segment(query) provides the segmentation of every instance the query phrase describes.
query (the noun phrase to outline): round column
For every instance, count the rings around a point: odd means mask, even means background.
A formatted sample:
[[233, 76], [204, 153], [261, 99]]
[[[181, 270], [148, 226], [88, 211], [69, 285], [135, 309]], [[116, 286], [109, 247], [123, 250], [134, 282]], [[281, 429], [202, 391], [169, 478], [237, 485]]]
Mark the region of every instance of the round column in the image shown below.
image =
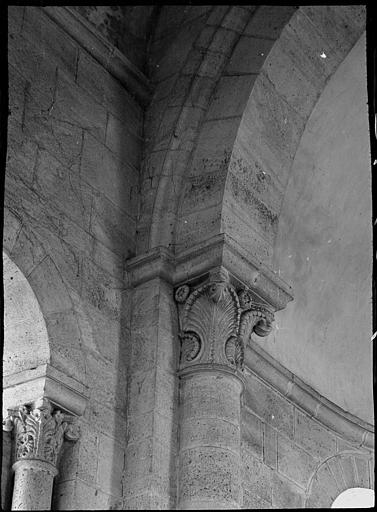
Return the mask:
[[11, 468], [15, 471], [12, 502], [12, 510], [51, 510], [53, 481], [58, 472], [56, 465], [64, 437], [72, 441], [78, 440], [79, 432], [77, 424], [72, 421], [73, 417], [55, 409], [51, 402], [46, 398], [40, 398], [32, 404], [20, 406], [16, 410], [10, 411], [10, 415], [3, 421], [3, 429], [14, 432], [15, 448], [15, 462]]
[[242, 494], [240, 468], [240, 398], [243, 386], [242, 382], [235, 376], [214, 368], [208, 371], [202, 370], [181, 375], [180, 451], [179, 458], [178, 508], [182, 510], [209, 509], [238, 509], [242, 502]]
[[13, 497], [12, 502], [12, 510], [50, 510], [52, 497], [53, 481], [58, 472], [56, 468], [50, 463], [45, 461], [25, 459], [26, 460], [19, 460], [12, 465], [15, 472]]
[[178, 500], [178, 509], [236, 509], [242, 507], [243, 499], [241, 471], [240, 434], [241, 396], [243, 389], [243, 378], [242, 374], [245, 342], [253, 331], [264, 337], [270, 330], [273, 316], [265, 305], [257, 303], [250, 291], [243, 288], [237, 293], [229, 278], [229, 274], [222, 266], [210, 272], [208, 278], [203, 284], [192, 289], [186, 284], [177, 289], [175, 295], [179, 310], [181, 351], [179, 367], [180, 387]]

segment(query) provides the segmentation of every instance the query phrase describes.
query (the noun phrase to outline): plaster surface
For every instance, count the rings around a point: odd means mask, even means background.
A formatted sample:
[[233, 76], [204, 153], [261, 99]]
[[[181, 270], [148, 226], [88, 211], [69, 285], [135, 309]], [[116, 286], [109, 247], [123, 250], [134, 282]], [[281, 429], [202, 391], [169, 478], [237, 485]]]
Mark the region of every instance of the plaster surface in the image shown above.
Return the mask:
[[363, 35], [328, 83], [310, 117], [296, 154], [280, 217], [278, 234], [274, 254], [274, 267], [283, 279], [292, 284], [295, 291], [295, 299], [282, 314], [278, 312], [275, 329], [263, 346], [269, 353], [323, 395], [344, 409], [366, 421], [373, 422], [372, 387], [371, 307], [371, 209], [368, 121], [367, 111], [365, 39]]

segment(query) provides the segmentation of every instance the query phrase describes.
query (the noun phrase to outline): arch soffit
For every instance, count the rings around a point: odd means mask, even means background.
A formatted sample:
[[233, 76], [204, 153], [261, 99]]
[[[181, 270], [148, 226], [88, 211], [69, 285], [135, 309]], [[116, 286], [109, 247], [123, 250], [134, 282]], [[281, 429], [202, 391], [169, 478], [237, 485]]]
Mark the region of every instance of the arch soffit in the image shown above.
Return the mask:
[[[268, 263], [271, 259], [273, 242], [276, 234], [278, 216], [293, 159], [307, 120], [328, 78], [338, 67], [365, 29], [365, 10], [363, 6], [302, 6], [292, 16], [293, 8], [283, 13], [283, 6], [263, 6], [271, 10], [268, 14], [237, 6], [228, 10], [206, 49], [201, 51], [203, 58], [190, 77], [189, 91], [179, 106], [179, 113], [171, 125], [165, 149], [156, 139], [151, 154], [159, 149], [162, 163], [153, 169], [145, 165], [143, 200], [142, 216], [139, 225], [139, 252], [162, 244], [178, 252], [218, 233], [226, 232], [245, 247], [245, 238], [249, 239], [247, 249]], [[266, 37], [267, 29], [261, 24], [266, 15], [275, 20], [283, 19], [285, 25]], [[197, 60], [198, 49], [196, 40], [179, 75]], [[227, 45], [219, 46], [230, 26], [233, 31]], [[254, 62], [245, 62], [246, 56], [254, 53]], [[326, 59], [319, 57], [327, 49]], [[217, 55], [217, 68], [212, 62]], [[168, 101], [163, 118], [169, 110]], [[157, 185], [151, 188], [152, 180]], [[244, 236], [246, 227], [249, 236]], [[149, 189], [144, 188], [147, 180]]]
[[[257, 9], [255, 6], [214, 6], [206, 17], [206, 22], [187, 52], [187, 56], [180, 63], [180, 68], [174, 77], [175, 83], [167, 94], [165, 80], [157, 85], [147, 116], [154, 112], [154, 106], [159, 104], [161, 96], [168, 95], [161, 112], [157, 111], [148, 124], [152, 139], [146, 146], [142, 185], [141, 216], [138, 225], [138, 238], [137, 245], [139, 253], [159, 245], [174, 248], [175, 221], [180, 200], [183, 178], [188, 168], [200, 129], [210, 105], [210, 101], [227, 63], [243, 33], [251, 21], [256, 10], [258, 14], [256, 22], [264, 19], [263, 7]], [[290, 17], [295, 8], [291, 7], [272, 6], [267, 8], [273, 11], [274, 26], [269, 44], [275, 40], [282, 27], [281, 23]], [[159, 116], [158, 122], [152, 121]], [[181, 42], [187, 45], [186, 41]]]
[[348, 489], [357, 487], [374, 489], [374, 461], [372, 455], [370, 455], [356, 451], [347, 450], [330, 457], [324, 461], [319, 465], [309, 481], [306, 491], [305, 508], [330, 508], [335, 499], [344, 491]]
[[8, 256], [7, 252], [3, 251], [4, 313], [4, 329], [5, 333], [3, 359], [5, 376], [49, 362], [50, 358], [50, 350], [46, 325], [36, 297], [27, 279], [18, 267]]
[[[3, 247], [4, 251], [9, 258], [20, 270], [29, 284], [38, 303], [47, 330], [49, 349], [49, 359], [48, 363], [68, 376], [73, 378], [85, 385], [85, 365], [84, 354], [81, 349], [81, 334], [73, 301], [61, 275], [52, 258], [48, 254], [40, 240], [30, 227], [15, 213], [10, 208], [4, 207], [4, 232]], [[72, 361], [72, 352], [77, 355]]]

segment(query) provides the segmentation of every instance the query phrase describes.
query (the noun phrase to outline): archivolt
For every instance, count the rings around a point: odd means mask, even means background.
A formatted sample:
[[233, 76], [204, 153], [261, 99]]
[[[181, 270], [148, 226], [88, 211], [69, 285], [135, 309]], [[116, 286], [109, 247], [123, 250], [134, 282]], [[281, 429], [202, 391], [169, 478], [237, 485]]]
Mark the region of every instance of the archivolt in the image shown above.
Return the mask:
[[47, 332], [47, 339], [44, 346], [42, 358], [37, 353], [35, 357], [39, 364], [48, 363], [85, 385], [86, 376], [84, 355], [81, 349], [81, 335], [73, 303], [68, 290], [60, 273], [51, 257], [47, 253], [35, 233], [27, 226], [9, 209], [5, 207], [4, 214], [4, 232], [6, 236], [3, 242], [4, 251], [12, 262], [19, 268], [33, 291], [39, 307]]
[[371, 456], [357, 451], [345, 451], [329, 458], [320, 465], [310, 480], [307, 488], [305, 506], [307, 508], [330, 508], [336, 497], [342, 492], [347, 489], [356, 487], [369, 488], [374, 488], [374, 482], [372, 478], [372, 473], [374, 465]]
[[226, 233], [262, 260], [270, 261], [280, 209], [292, 162], [307, 120], [329, 77], [344, 59], [365, 28], [364, 6], [303, 6], [291, 16], [295, 8], [278, 6], [231, 7], [222, 17], [219, 7], [214, 7], [176, 77], [176, 85], [185, 92], [180, 95], [174, 94], [166, 103], [161, 124], [157, 127], [155, 140], [147, 147], [142, 185], [141, 215], [138, 227], [138, 251], [142, 252], [156, 246], [165, 246], [177, 252], [220, 233]]

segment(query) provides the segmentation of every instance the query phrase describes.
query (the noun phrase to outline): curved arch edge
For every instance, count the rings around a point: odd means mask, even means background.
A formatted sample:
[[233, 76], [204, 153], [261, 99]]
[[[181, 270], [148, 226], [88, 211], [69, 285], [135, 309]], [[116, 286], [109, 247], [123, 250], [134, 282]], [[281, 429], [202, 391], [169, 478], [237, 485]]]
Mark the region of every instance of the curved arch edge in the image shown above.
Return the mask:
[[344, 411], [338, 406], [325, 398], [284, 367], [257, 345], [248, 343], [245, 352], [245, 368], [255, 374], [291, 402], [324, 426], [345, 440], [361, 449], [374, 451], [374, 426], [351, 414]]

